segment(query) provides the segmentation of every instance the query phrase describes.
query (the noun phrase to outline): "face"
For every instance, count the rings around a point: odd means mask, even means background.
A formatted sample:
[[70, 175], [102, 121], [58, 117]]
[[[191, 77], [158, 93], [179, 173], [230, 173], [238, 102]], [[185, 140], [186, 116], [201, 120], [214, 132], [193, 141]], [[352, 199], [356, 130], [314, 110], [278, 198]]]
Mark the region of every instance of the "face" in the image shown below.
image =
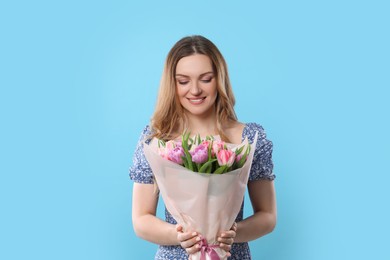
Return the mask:
[[175, 79], [176, 77], [176, 88], [178, 97], [182, 106], [187, 113], [197, 116], [208, 116], [213, 114], [215, 106], [214, 106], [217, 95], [217, 86], [215, 76], [210, 58], [207, 55], [195, 54], [180, 59], [177, 65]]

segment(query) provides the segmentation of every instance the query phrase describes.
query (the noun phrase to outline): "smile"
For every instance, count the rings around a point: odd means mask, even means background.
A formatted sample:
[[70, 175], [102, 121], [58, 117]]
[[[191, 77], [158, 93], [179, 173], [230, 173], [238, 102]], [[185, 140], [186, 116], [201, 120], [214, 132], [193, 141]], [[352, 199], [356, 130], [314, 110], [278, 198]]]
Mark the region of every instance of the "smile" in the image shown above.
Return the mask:
[[199, 104], [203, 103], [203, 101], [207, 98], [205, 97], [201, 98], [186, 98], [188, 99], [190, 103], [195, 104]]

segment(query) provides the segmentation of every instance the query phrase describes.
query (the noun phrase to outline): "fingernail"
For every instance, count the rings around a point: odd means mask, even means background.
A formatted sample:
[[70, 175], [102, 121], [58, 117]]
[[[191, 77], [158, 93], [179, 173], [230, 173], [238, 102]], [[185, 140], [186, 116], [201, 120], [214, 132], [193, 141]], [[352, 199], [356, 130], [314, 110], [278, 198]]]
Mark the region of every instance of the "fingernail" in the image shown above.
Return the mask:
[[196, 239], [196, 241], [200, 241], [202, 239], [198, 236]]
[[192, 233], [193, 237], [194, 236], [198, 234], [195, 232]]

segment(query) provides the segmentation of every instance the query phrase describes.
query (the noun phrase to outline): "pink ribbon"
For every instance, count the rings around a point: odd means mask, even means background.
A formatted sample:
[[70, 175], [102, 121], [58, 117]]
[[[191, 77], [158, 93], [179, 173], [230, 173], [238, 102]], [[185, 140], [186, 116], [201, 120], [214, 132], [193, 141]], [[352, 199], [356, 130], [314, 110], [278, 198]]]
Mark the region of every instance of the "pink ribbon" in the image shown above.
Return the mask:
[[214, 248], [218, 248], [220, 246], [216, 245], [208, 245], [207, 241], [203, 238], [200, 242], [201, 248], [201, 255], [200, 260], [206, 260], [206, 254], [209, 255], [210, 259], [211, 260], [220, 260], [219, 256], [215, 250]]

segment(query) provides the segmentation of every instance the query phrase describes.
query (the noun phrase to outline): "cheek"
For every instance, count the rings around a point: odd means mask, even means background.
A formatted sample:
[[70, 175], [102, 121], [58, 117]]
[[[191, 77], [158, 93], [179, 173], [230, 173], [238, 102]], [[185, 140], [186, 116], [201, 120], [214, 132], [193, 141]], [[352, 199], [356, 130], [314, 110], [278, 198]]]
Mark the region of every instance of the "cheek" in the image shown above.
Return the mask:
[[180, 97], [182, 97], [186, 95], [188, 91], [188, 87], [176, 84], [176, 94]]
[[184, 89], [180, 88], [180, 86], [176, 86], [176, 94], [180, 99], [183, 95], [183, 90]]
[[184, 91], [182, 87], [181, 89], [179, 85], [179, 88], [176, 88], [176, 98], [179, 103], [179, 104], [183, 105], [184, 100], [186, 95], [186, 91]]
[[217, 95], [218, 95], [216, 91], [215, 94], [213, 96], [212, 103], [216, 103]]
[[215, 84], [213, 87], [212, 93], [215, 98], [217, 97], [218, 93], [217, 89], [217, 85]]

